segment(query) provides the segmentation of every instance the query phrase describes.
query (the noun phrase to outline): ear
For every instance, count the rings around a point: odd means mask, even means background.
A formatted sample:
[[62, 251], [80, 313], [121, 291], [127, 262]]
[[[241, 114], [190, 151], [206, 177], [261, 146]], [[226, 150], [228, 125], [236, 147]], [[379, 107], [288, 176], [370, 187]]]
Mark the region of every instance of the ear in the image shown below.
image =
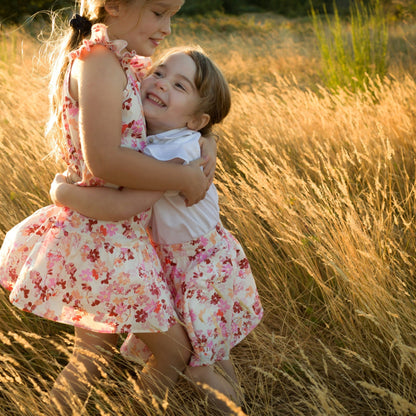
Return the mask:
[[119, 4], [117, 1], [113, 1], [109, 0], [111, 1], [106, 1], [104, 7], [106, 11], [109, 15], [114, 17], [118, 16], [120, 12]]
[[205, 113], [196, 115], [187, 122], [186, 126], [190, 129], [195, 131], [199, 131], [200, 130], [208, 124], [210, 120], [210, 116], [208, 114]]

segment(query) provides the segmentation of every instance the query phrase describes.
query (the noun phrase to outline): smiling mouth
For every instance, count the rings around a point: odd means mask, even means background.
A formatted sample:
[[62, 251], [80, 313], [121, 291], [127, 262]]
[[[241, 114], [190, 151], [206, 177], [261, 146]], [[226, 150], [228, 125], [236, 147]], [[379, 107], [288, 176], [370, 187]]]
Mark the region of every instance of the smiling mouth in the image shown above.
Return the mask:
[[159, 45], [162, 40], [163, 39], [158, 39], [150, 38], [154, 45], [157, 46]]
[[149, 101], [160, 107], [166, 107], [165, 103], [158, 97], [155, 95], [151, 93], [148, 93], [146, 97]]

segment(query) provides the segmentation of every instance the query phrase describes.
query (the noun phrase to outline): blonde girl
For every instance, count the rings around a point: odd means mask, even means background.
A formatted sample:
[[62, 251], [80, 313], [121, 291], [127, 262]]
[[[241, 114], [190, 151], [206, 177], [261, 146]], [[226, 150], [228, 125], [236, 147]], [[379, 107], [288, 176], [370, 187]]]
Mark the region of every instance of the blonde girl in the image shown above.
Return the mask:
[[184, 195], [189, 206], [202, 199], [210, 182], [201, 170], [202, 160], [186, 166], [158, 161], [141, 153], [146, 144], [146, 133], [140, 94], [140, 85], [132, 68], [148, 66], [148, 58], [170, 32], [170, 19], [182, 6], [183, 0], [89, 0], [80, 6], [80, 13], [71, 20], [61, 58], [56, 61], [51, 85], [52, 109], [51, 125], [63, 159], [68, 167], [68, 177], [81, 186], [124, 187], [147, 190], [142, 206], [128, 218], [121, 221], [93, 220], [67, 208], [52, 205], [40, 209], [8, 232], [0, 252], [0, 284], [10, 291], [10, 301], [16, 307], [54, 321], [73, 325], [75, 329], [75, 345], [68, 363], [58, 377], [51, 392], [52, 399], [64, 414], [69, 413], [73, 399], [84, 401], [110, 357], [121, 333], [135, 333], [150, 348], [152, 355], [143, 371], [158, 380], [143, 385], [156, 391], [163, 386], [172, 386], [190, 358], [189, 341], [177, 317], [170, 292], [165, 282], [159, 260], [146, 231], [151, 215], [152, 198], [167, 190], [176, 190]]

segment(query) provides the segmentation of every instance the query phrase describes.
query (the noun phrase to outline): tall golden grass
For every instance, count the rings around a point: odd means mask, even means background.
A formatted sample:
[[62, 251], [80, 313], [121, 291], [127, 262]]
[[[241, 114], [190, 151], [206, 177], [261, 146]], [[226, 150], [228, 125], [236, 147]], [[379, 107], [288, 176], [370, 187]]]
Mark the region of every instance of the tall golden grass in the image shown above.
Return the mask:
[[[199, 42], [226, 73], [233, 89], [232, 112], [218, 130], [221, 135], [216, 182], [220, 192], [223, 221], [244, 245], [254, 271], [265, 312], [264, 319], [255, 331], [232, 351], [244, 393], [243, 409], [232, 409], [231, 414], [265, 415], [416, 415], [416, 238], [416, 177], [415, 173], [416, 129], [416, 25], [397, 25], [390, 28], [390, 70], [387, 79], [369, 81], [368, 90], [352, 93], [344, 89], [332, 94], [321, 85], [318, 49], [309, 23], [259, 16], [234, 19], [189, 21], [178, 19], [166, 46]], [[47, 157], [49, 149], [42, 133], [47, 116], [47, 78], [38, 43], [27, 35], [9, 32], [0, 34], [0, 127], [1, 165], [0, 229], [2, 233], [48, 202], [49, 183], [62, 165]], [[46, 394], [71, 352], [72, 329], [26, 314], [10, 306], [5, 291], [0, 292], [0, 413], [7, 415], [53, 415]], [[75, 412], [80, 415], [212, 415], [207, 403], [195, 395], [184, 378], [165, 400], [142, 398], [134, 380], [137, 369], [116, 354], [114, 365], [92, 394], [87, 406]], [[133, 409], [136, 401], [141, 407], [140, 413]]]

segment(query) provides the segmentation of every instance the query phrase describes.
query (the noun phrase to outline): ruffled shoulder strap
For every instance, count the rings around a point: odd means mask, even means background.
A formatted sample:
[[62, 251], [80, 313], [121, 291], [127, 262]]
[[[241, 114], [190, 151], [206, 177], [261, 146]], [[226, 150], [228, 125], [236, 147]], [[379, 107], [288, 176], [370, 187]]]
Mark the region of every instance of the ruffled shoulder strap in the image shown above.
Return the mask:
[[151, 58], [138, 55], [134, 54], [129, 60], [129, 62], [126, 61], [126, 65], [128, 63], [130, 67], [130, 68], [135, 75], [137, 79], [137, 80], [141, 82], [146, 75], [149, 68], [151, 67], [152, 63]]
[[128, 51], [126, 48], [128, 44], [127, 41], [121, 39], [113, 40], [108, 39], [107, 26], [101, 23], [99, 23], [92, 26], [90, 39], [84, 39], [80, 47], [68, 54], [71, 61], [79, 57], [84, 53], [90, 51], [92, 46], [99, 44], [104, 46], [116, 54], [123, 68], [126, 70], [130, 69], [139, 81], [141, 81], [152, 62], [150, 58], [137, 55], [135, 51]]
[[101, 23], [93, 25], [91, 29], [91, 35], [90, 39], [83, 39], [81, 46], [77, 49], [69, 53], [69, 57], [71, 60], [80, 57], [84, 53], [90, 51], [92, 46], [99, 44], [104, 46], [116, 54], [116, 55], [121, 61], [126, 53], [120, 53], [127, 47], [127, 41], [121, 39], [110, 41], [107, 31], [107, 26]]

